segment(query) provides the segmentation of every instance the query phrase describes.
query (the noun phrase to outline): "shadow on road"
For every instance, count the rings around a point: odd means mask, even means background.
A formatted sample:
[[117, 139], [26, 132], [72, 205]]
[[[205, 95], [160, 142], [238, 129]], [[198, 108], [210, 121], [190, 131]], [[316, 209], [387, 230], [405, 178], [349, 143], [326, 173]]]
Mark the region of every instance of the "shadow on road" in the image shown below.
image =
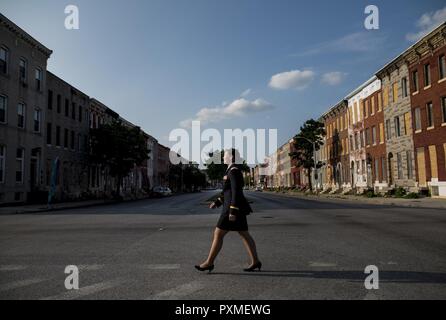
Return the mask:
[[[210, 273], [210, 275], [224, 275], [264, 277], [286, 277], [299, 278], [322, 279], [330, 279], [349, 280], [355, 282], [364, 282], [367, 275], [362, 271], [326, 271], [284, 270], [280, 271], [276, 270], [263, 270], [260, 272], [245, 273], [217, 272]], [[421, 272], [405, 271], [379, 271], [379, 281], [387, 283], [423, 283], [446, 284], [446, 273]]]

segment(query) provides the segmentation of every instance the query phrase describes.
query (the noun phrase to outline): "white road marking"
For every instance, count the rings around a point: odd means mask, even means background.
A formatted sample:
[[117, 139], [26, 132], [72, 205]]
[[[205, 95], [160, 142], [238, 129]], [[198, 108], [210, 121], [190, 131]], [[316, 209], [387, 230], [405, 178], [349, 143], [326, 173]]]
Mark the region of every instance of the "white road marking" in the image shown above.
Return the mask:
[[29, 266], [21, 265], [1, 265], [0, 268], [0, 272], [9, 271], [15, 271], [24, 270]]
[[103, 265], [94, 264], [92, 265], [79, 265], [78, 267], [80, 271], [92, 271], [99, 270], [103, 268]]
[[205, 286], [202, 282], [198, 281], [193, 281], [173, 288], [159, 293], [151, 296], [145, 300], [173, 300], [185, 297], [204, 288], [205, 288]]
[[0, 286], [0, 291], [5, 291], [19, 288], [31, 285], [42, 282], [43, 282], [49, 279], [39, 278], [34, 278], [32, 279], [21, 280], [17, 281], [8, 283]]
[[334, 267], [338, 265], [334, 263], [317, 262], [310, 262], [309, 265], [311, 267]]
[[79, 298], [99, 292], [109, 289], [113, 288], [123, 283], [124, 281], [120, 279], [110, 281], [106, 281], [84, 287], [80, 287], [79, 290], [68, 290], [65, 292], [58, 295], [51, 296], [42, 298], [39, 300], [70, 300]]
[[156, 270], [169, 270], [180, 269], [180, 264], [152, 264], [148, 265], [145, 265], [144, 267], [145, 269]]

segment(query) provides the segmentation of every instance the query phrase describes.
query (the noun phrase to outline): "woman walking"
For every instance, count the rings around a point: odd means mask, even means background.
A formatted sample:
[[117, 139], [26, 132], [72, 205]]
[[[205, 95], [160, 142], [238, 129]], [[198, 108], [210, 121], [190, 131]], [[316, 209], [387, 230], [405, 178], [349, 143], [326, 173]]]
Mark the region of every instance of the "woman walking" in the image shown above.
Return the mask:
[[247, 216], [252, 212], [251, 208], [243, 193], [243, 176], [240, 169], [237, 165], [240, 155], [236, 149], [230, 149], [225, 151], [224, 156], [224, 164], [228, 165], [224, 178], [224, 184], [223, 191], [218, 199], [210, 205], [211, 210], [223, 205], [222, 212], [214, 232], [213, 240], [208, 257], [203, 263], [194, 267], [200, 271], [207, 271], [211, 272], [214, 268], [214, 262], [223, 245], [223, 240], [226, 234], [230, 231], [237, 231], [241, 237], [247, 250], [251, 260], [251, 265], [243, 271], [249, 272], [261, 269], [262, 264], [258, 259], [255, 241], [248, 232]]

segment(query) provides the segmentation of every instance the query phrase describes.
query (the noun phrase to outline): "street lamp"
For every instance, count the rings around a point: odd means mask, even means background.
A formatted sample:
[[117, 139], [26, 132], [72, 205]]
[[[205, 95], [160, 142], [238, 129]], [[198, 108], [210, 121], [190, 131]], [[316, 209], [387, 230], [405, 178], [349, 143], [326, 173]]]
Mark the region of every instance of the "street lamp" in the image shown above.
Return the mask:
[[314, 167], [314, 179], [316, 184], [315, 188], [317, 191], [318, 179], [317, 166], [316, 157], [316, 153], [315, 142], [310, 140], [310, 139], [304, 137], [298, 136], [297, 135], [296, 139], [301, 139], [306, 140], [306, 141], [311, 143], [313, 147], [313, 151]]

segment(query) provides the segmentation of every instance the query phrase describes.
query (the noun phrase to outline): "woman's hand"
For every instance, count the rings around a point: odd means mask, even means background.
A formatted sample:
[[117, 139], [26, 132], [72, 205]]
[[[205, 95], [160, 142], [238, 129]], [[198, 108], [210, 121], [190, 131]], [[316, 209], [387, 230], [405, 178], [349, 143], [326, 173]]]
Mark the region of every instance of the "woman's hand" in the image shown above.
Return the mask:
[[217, 207], [215, 203], [216, 202], [212, 202], [209, 207], [211, 209], [215, 209]]
[[236, 221], [236, 215], [230, 214], [229, 217], [229, 221], [233, 222]]

